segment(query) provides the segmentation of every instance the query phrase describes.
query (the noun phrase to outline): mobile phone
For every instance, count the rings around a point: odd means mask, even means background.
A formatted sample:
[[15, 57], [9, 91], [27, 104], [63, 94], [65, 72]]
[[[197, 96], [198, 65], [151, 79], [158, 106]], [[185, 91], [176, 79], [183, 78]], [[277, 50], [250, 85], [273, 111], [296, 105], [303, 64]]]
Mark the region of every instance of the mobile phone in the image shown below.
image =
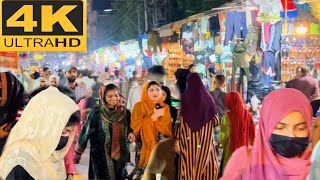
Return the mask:
[[164, 108], [159, 104], [161, 103], [157, 103], [156, 105], [156, 109], [159, 109]]

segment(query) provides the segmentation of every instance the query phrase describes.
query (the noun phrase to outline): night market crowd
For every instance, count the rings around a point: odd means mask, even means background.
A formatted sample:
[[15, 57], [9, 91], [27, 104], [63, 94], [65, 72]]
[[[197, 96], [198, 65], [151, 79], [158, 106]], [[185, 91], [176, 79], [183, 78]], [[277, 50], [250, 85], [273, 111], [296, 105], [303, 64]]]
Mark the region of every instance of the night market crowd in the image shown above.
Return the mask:
[[[178, 69], [175, 74], [178, 96], [174, 96], [172, 87], [164, 86], [165, 71], [162, 66], [151, 67], [147, 72], [141, 73], [133, 72], [132, 78], [123, 77], [121, 71], [117, 69], [112, 72], [107, 66], [100, 76], [91, 76], [89, 70], [80, 70], [76, 66], [70, 65], [51, 73], [49, 68], [43, 68], [42, 74], [35, 72], [29, 76], [22, 73], [18, 76], [8, 72], [0, 72], [0, 179], [16, 180], [27, 179], [43, 180], [48, 179], [82, 179], [76, 167], [90, 142], [90, 154], [88, 179], [105, 180], [139, 179], [154, 180], [159, 174], [163, 180], [211, 180], [254, 179], [286, 180], [319, 179], [320, 153], [320, 132], [319, 128], [320, 122], [316, 117], [319, 113], [314, 108], [319, 101], [319, 83], [308, 76], [308, 69], [301, 67], [297, 69], [297, 77], [287, 83], [287, 87], [272, 91], [263, 101], [258, 124], [255, 124], [251, 108], [244, 103], [241, 95], [237, 92], [225, 92], [226, 78], [222, 75], [217, 75], [211, 72], [212, 86], [209, 90], [204, 86], [200, 76], [195, 71], [195, 65], [191, 65], [188, 69]], [[173, 106], [173, 100], [182, 103], [180, 108]], [[130, 165], [134, 170], [129, 170]]]

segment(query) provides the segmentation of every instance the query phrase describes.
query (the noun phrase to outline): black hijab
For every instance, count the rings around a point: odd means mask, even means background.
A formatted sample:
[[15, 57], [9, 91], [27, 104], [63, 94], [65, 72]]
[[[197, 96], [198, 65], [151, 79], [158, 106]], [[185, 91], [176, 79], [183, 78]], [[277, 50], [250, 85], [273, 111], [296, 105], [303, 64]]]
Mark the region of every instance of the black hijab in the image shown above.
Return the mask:
[[177, 82], [176, 84], [179, 89], [181, 97], [184, 92], [186, 88], [186, 83], [187, 77], [189, 74], [189, 70], [185, 69], [183, 69], [179, 68], [175, 73], [175, 75]]
[[1, 72], [0, 75], [0, 80], [2, 87], [0, 91], [2, 99], [2, 101], [0, 104], [0, 126], [1, 126], [7, 123], [11, 123], [15, 120], [18, 109], [22, 107], [25, 100], [25, 93], [23, 85], [20, 82], [14, 75], [9, 72]]
[[216, 105], [211, 95], [207, 91], [200, 77], [197, 73], [193, 73], [188, 76], [187, 81], [187, 86], [181, 100], [181, 114], [185, 123], [187, 123], [190, 129], [195, 132], [199, 130], [209, 122], [214, 119], [217, 114], [217, 110]]
[[166, 92], [167, 95], [165, 100], [164, 103], [168, 105], [170, 108], [170, 113], [173, 120], [173, 121], [172, 125], [173, 123], [173, 127], [177, 119], [177, 116], [178, 112], [176, 108], [172, 106], [171, 96], [171, 92], [169, 88], [165, 86], [162, 86], [162, 90]]

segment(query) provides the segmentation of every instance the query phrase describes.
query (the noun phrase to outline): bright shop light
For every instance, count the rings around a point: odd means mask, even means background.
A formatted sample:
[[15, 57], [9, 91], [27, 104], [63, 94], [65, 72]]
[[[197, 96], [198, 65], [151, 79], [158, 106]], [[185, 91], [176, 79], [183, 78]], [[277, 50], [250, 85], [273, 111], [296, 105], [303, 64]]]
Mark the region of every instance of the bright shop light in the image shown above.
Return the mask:
[[301, 25], [296, 29], [296, 33], [299, 34], [305, 34], [307, 31], [308, 30], [307, 27], [306, 27], [302, 25]]

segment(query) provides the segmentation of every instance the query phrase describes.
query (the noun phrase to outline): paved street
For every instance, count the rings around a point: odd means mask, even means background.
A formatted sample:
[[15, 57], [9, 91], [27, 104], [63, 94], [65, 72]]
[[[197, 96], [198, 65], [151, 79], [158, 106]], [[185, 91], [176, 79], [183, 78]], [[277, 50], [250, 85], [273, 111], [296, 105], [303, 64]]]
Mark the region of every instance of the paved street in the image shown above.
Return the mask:
[[88, 172], [89, 164], [90, 148], [90, 144], [88, 143], [86, 150], [82, 156], [81, 155], [81, 160], [79, 164], [76, 165], [77, 169], [82, 177], [86, 180], [88, 179]]

